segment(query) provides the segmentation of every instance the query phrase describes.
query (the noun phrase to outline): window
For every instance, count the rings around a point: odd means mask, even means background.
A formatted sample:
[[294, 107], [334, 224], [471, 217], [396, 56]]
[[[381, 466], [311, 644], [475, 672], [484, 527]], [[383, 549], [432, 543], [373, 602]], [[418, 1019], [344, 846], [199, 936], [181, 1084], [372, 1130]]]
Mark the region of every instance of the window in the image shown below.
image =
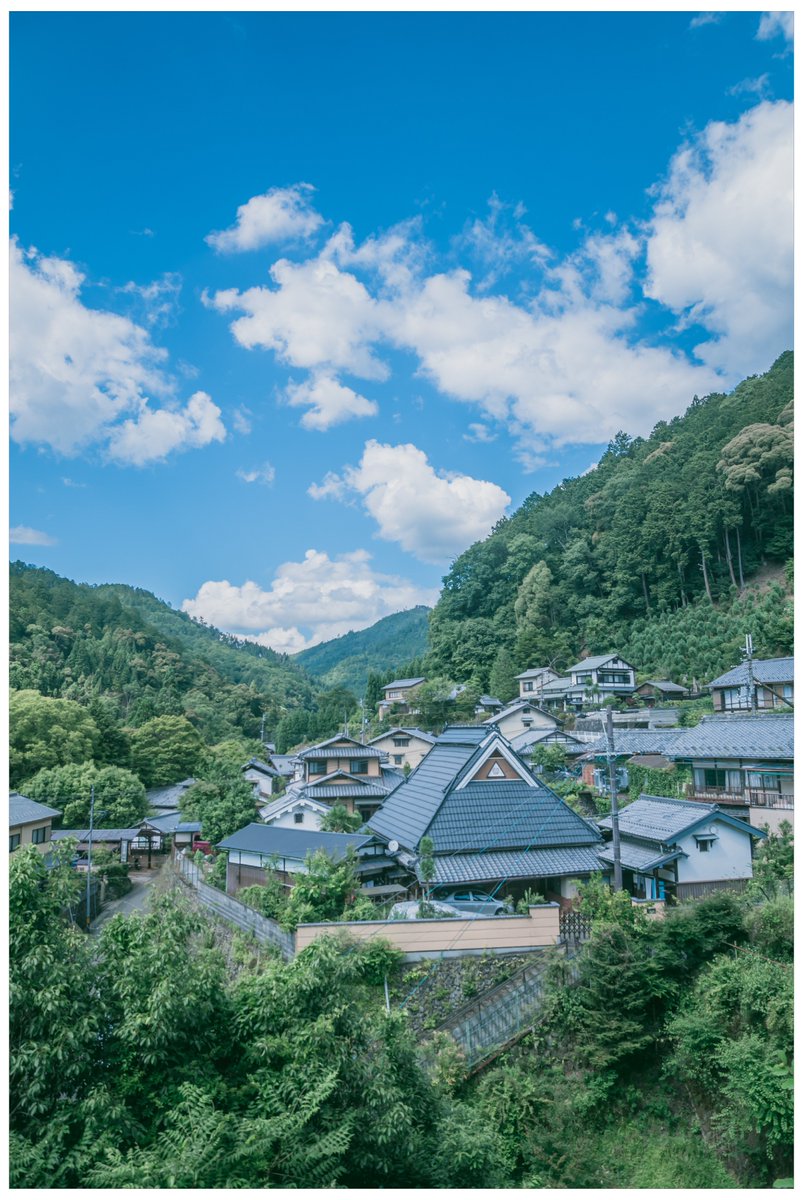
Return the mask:
[[44, 844], [48, 839], [49, 826], [44, 826], [32, 830], [32, 844]]
[[308, 762], [309, 775], [326, 775], [326, 760], [312, 760]]
[[18, 848], [20, 844], [20, 834], [11, 834], [9, 840], [9, 851], [12, 852]]
[[631, 683], [630, 672], [616, 671], [608, 671], [600, 671], [598, 674], [598, 679], [600, 683], [613, 684], [621, 684], [626, 685]]
[[394, 765], [403, 765], [404, 756], [400, 754], [394, 754], [393, 759]]
[[351, 760], [349, 768], [350, 773], [355, 775], [368, 774], [368, 761], [360, 759], [361, 760]]
[[526, 692], [533, 692], [533, 681], [527, 681], [523, 683], [523, 690]]
[[302, 824], [304, 820], [304, 816], [303, 812], [294, 812], [293, 817], [295, 824]]
[[576, 677], [576, 683], [579, 684], [592, 683], [592, 677], [591, 673], [579, 673]]
[[394, 737], [393, 742], [394, 746], [401, 747], [405, 747], [409, 745], [410, 741], [410, 737]]
[[716, 838], [712, 836], [713, 837], [700, 837], [696, 838], [698, 852], [710, 852]]
[[724, 769], [712, 768], [704, 768], [704, 783], [706, 788], [726, 788], [726, 772]]

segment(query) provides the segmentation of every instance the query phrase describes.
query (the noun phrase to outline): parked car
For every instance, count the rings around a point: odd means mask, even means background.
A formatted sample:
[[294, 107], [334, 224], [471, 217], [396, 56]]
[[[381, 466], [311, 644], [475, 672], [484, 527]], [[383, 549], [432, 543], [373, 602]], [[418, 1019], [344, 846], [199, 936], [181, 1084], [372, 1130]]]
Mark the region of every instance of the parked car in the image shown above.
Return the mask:
[[431, 917], [464, 917], [464, 912], [451, 904], [429, 898], [425, 901], [405, 901], [394, 904], [389, 913], [388, 920], [413, 919], [419, 919], [419, 910], [423, 904], [426, 911], [431, 912]]
[[470, 888], [439, 888], [433, 894], [433, 899], [445, 902], [463, 912], [489, 916], [509, 912], [508, 906], [501, 900], [485, 892]]

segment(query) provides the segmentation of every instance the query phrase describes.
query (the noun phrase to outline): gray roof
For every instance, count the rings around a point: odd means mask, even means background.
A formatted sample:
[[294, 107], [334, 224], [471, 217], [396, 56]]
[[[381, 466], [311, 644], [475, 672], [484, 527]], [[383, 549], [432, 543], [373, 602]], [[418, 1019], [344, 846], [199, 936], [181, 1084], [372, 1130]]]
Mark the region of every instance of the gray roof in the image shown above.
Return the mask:
[[501, 701], [494, 697], [487, 695], [481, 695], [479, 698], [479, 704], [484, 707], [497, 707], [501, 709], [504, 707]]
[[451, 851], [484, 851], [494, 848], [533, 847], [591, 844], [599, 840], [595, 831], [549, 788], [535, 780], [524, 763], [520, 763], [526, 778], [506, 781], [473, 781], [460, 788], [455, 787], [479, 760], [493, 738], [509, 746], [498, 732], [466, 726], [448, 728], [406, 782], [398, 786], [368, 823], [370, 828], [413, 851], [426, 833], [434, 840], [436, 856]]
[[331, 806], [316, 798], [297, 790], [287, 792], [279, 798], [258, 809], [263, 820], [268, 821], [298, 803], [308, 803], [318, 809], [324, 814], [330, 811]]
[[559, 694], [572, 688], [572, 681], [570, 677], [560, 677], [545, 683], [539, 693], [550, 693]]
[[11, 792], [9, 799], [9, 821], [10, 827], [34, 822], [62, 815], [61, 811], [33, 800], [17, 792]]
[[[758, 683], [780, 683], [794, 681], [794, 657], [788, 657], [775, 659], [761, 660], [754, 659], [752, 665], [754, 680]], [[747, 664], [741, 664], [710, 682], [708, 687], [733, 686], [747, 685], [748, 679]]]
[[[619, 816], [620, 834], [663, 845], [670, 845], [688, 829], [701, 822], [713, 819], [723, 819], [732, 824], [734, 819], [720, 810], [717, 805], [641, 794], [638, 799], [621, 810]], [[597, 823], [605, 829], [611, 828], [611, 817], [605, 817]]]
[[189, 778], [175, 784], [146, 791], [146, 797], [151, 808], [161, 809], [176, 810], [180, 808], [182, 799], [187, 789], [195, 783], [194, 778]]
[[680, 730], [670, 753], [672, 758], [685, 760], [694, 759], [784, 761], [793, 761], [794, 720], [793, 713], [772, 715], [706, 717], [696, 727]]
[[[583, 670], [593, 670], [603, 666], [613, 659], [620, 659], [623, 663], [625, 661], [618, 652], [612, 652], [607, 654], [589, 657], [584, 659], [568, 668], [570, 674]], [[631, 666], [631, 664], [626, 665]]]
[[296, 761], [296, 755], [292, 754], [278, 754], [272, 753], [270, 756], [272, 763], [280, 775], [293, 775]]
[[[341, 735], [308, 748], [297, 755], [298, 760], [304, 760], [312, 758], [327, 758], [348, 757], [353, 758], [382, 757], [381, 751], [369, 745], [365, 745], [345, 735]], [[340, 749], [333, 749], [342, 743], [349, 743]]]
[[304, 859], [308, 853], [322, 850], [335, 861], [344, 858], [350, 848], [356, 849], [372, 840], [369, 836], [357, 834], [343, 834], [281, 827], [252, 823], [218, 843], [219, 848], [246, 851], [268, 856], [275, 855], [281, 858]]
[[549, 673], [553, 673], [551, 668], [547, 667], [541, 667], [526, 670], [523, 672], [515, 676], [516, 679], [533, 679]]
[[509, 739], [511, 746], [519, 754], [548, 739], [555, 744], [570, 749], [576, 748], [585, 750], [585, 743], [574, 735], [559, 728], [531, 728]]
[[182, 821], [179, 813], [174, 813], [152, 818], [146, 818], [139, 828], [149, 827], [163, 834], [169, 834], [177, 832], [200, 832], [202, 827], [200, 822], [192, 822]]
[[508, 705], [500, 712], [495, 713], [484, 720], [483, 724], [490, 725], [506, 718], [507, 716], [512, 715], [525, 708], [528, 708], [536, 712], [540, 712], [556, 725], [558, 720], [551, 714], [540, 708], [534, 703], [532, 699], [526, 697], [522, 697], [515, 700]]
[[388, 796], [389, 788], [378, 782], [374, 784], [363, 784], [358, 782], [350, 785], [331, 784], [327, 785], [306, 785], [300, 794], [311, 799], [334, 800], [344, 800], [351, 799], [358, 800], [375, 798], [384, 800]]
[[[623, 838], [620, 843], [620, 856], [622, 867], [640, 872], [648, 872], [682, 856], [683, 852], [678, 850], [664, 851], [657, 851], [654, 844], [646, 845]], [[603, 849], [599, 850], [598, 855], [601, 861], [607, 865], [613, 863], [613, 846], [609, 844]]]
[[[93, 828], [92, 833], [92, 842], [108, 842], [131, 841], [139, 835], [139, 826], [130, 828], [104, 829]], [[78, 842], [87, 842], [89, 838], [89, 828], [82, 829], [62, 829], [52, 832], [52, 840], [56, 841], [74, 837]]]
[[[618, 729], [614, 728], [613, 739], [614, 754], [619, 755], [652, 754], [669, 754], [676, 743], [679, 735], [685, 731], [678, 729], [654, 729], [638, 730]], [[603, 737], [597, 737], [585, 743], [585, 748], [588, 753], [599, 755], [607, 753], [607, 739]]]
[[584, 875], [600, 871], [601, 867], [595, 847], [573, 847], [560, 849], [489, 852], [482, 854], [460, 854], [435, 857], [435, 883], [441, 884], [460, 883], [480, 883], [498, 880]]
[[253, 769], [258, 771], [271, 777], [278, 775], [278, 771], [260, 759], [255, 758], [251, 758], [243, 766], [242, 770]]
[[421, 739], [433, 745], [436, 739], [435, 735], [424, 731], [416, 727], [394, 727], [381, 734], [369, 740], [368, 746], [384, 738], [396, 735], [404, 735]]
[[395, 688], [408, 688], [424, 682], [426, 677], [416, 677], [414, 678], [403, 679], [391, 681], [382, 687], [384, 691]]
[[671, 681], [665, 680], [660, 681], [648, 680], [643, 684], [638, 687], [650, 686], [667, 694], [686, 694], [688, 689]]

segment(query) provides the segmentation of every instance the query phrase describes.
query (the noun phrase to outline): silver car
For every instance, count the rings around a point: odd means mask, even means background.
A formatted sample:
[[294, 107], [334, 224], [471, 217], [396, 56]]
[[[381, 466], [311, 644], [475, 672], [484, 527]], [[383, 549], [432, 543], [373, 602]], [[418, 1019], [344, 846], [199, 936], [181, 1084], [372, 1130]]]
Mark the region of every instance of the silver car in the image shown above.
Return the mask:
[[454, 889], [439, 889], [433, 894], [433, 899], [441, 900], [462, 911], [488, 916], [506, 913], [508, 909], [504, 902], [488, 893], [471, 888], [458, 888]]

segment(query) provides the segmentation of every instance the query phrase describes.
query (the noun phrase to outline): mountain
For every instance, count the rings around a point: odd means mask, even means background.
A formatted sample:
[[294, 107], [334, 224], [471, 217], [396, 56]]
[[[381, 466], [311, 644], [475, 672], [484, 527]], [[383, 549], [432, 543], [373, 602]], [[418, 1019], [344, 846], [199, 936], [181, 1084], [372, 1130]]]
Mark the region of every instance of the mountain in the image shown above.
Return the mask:
[[[782, 570], [792, 554], [793, 354], [787, 351], [765, 375], [745, 379], [732, 393], [695, 397], [684, 415], [657, 424], [648, 439], [617, 434], [595, 468], [580, 477], [568, 479], [546, 494], [533, 493], [516, 512], [455, 560], [431, 617], [427, 671], [462, 682], [471, 679], [505, 699], [516, 671], [548, 663], [564, 670], [585, 653], [630, 652], [637, 666], [647, 672], [701, 674], [719, 661], [729, 666], [745, 625], [757, 622], [756, 653], [787, 653], [791, 646], [791, 615]], [[750, 583], [775, 576], [769, 591]]]
[[193, 620], [144, 590], [118, 585], [79, 585], [44, 569], [14, 561], [10, 569], [10, 682], [14, 688], [32, 688], [48, 696], [64, 697], [86, 705], [102, 697], [118, 722], [135, 727], [158, 715], [186, 715], [208, 743], [234, 736], [254, 738], [259, 734], [263, 712], [268, 737], [281, 722], [283, 712], [316, 712], [322, 692], [301, 667], [286, 657]]
[[358, 697], [363, 696], [369, 672], [382, 673], [420, 657], [427, 650], [429, 609], [423, 605], [390, 615], [366, 629], [350, 633], [300, 652], [292, 657], [311, 675], [329, 687], [343, 686]]

